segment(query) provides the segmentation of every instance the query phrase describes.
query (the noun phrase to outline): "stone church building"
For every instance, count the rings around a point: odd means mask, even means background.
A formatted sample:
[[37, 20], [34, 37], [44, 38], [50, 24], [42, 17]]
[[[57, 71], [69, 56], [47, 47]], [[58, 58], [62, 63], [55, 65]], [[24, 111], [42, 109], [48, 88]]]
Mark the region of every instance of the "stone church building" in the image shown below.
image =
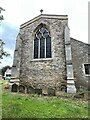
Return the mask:
[[12, 89], [14, 89], [14, 87], [18, 87], [16, 91], [28, 93], [48, 94], [52, 94], [56, 95], [60, 91], [64, 91], [70, 93], [76, 93], [78, 88], [83, 87], [88, 87], [88, 80], [90, 76], [90, 61], [89, 63], [90, 57], [89, 58], [90, 52], [90, 45], [82, 42], [70, 37], [70, 30], [68, 26], [68, 16], [66, 15], [50, 15], [42, 14], [28, 21], [20, 26], [20, 31], [17, 37], [16, 42], [16, 47], [14, 53], [14, 57], [12, 69], [12, 79], [16, 81], [19, 80], [19, 84], [16, 83], [12, 85]]

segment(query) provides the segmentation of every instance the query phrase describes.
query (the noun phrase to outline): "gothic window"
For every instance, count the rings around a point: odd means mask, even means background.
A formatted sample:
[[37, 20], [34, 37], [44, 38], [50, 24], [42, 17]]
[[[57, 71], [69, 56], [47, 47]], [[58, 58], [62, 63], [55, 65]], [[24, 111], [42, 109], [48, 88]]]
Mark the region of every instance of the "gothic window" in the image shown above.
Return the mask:
[[85, 73], [86, 75], [90, 75], [90, 64], [84, 64], [85, 69]]
[[52, 57], [51, 52], [51, 40], [50, 33], [46, 27], [45, 25], [41, 24], [41, 27], [40, 25], [35, 34], [34, 43], [34, 59], [43, 58], [51, 58]]

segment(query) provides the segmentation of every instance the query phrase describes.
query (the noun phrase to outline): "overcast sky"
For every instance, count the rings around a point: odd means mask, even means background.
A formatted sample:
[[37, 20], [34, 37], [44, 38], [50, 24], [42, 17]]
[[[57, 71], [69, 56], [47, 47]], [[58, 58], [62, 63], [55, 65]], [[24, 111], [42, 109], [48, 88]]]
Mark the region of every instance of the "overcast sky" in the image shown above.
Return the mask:
[[40, 13], [40, 9], [42, 9], [44, 10], [43, 14], [51, 14], [64, 15], [68, 15], [69, 20], [68, 21], [69, 26], [70, 30], [70, 36], [78, 40], [82, 41], [86, 43], [88, 43], [88, 1], [90, 0], [0, 0], [0, 6], [7, 10], [1, 13], [4, 15], [4, 20], [2, 23], [2, 29], [0, 29], [0, 33], [2, 30], [2, 37], [4, 40], [6, 44], [5, 47], [6, 50], [10, 52], [11, 56], [2, 60], [2, 65], [0, 65], [0, 67], [7, 65], [10, 65], [11, 67], [13, 60], [13, 56], [15, 45], [15, 40], [17, 35], [19, 31], [20, 24], [21, 24], [39, 15]]

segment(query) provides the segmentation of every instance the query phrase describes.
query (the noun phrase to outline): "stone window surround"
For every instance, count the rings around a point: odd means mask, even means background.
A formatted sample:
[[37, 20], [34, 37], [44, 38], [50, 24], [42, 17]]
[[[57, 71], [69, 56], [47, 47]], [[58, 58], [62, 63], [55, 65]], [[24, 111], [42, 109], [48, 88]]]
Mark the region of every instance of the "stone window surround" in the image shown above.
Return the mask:
[[[32, 54], [32, 58], [31, 62], [35, 62], [40, 61], [40, 62], [45, 61], [53, 61], [54, 57], [53, 44], [53, 39], [55, 39], [51, 37], [51, 53], [52, 55], [51, 56], [53, 57], [49, 58], [40, 58], [34, 59], [34, 53], [33, 51]], [[34, 39], [33, 41], [33, 50], [34, 52]]]
[[86, 74], [85, 71], [85, 66], [83, 65], [88, 64], [90, 64], [90, 63], [83, 63], [82, 66], [84, 75], [87, 77], [90, 76], [90, 74]]
[[[51, 58], [46, 58], [46, 48], [45, 48], [45, 58], [34, 58], [34, 38], [35, 36], [33, 37], [33, 54], [32, 54], [32, 60], [31, 60], [31, 63], [32, 61], [48, 61], [49, 60], [50, 61], [51, 60], [52, 61], [53, 60], [53, 52], [52, 52], [52, 47], [54, 46], [52, 44], [53, 44], [52, 38], [50, 34], [50, 30], [49, 30], [49, 35], [51, 39]], [[46, 47], [46, 40], [45, 40], [45, 47]], [[40, 49], [40, 43], [39, 43], [39, 49]], [[40, 52], [40, 50], [38, 50]], [[48, 28], [48, 27], [45, 27]], [[41, 42], [39, 41], [39, 42]], [[40, 55], [39, 56], [40, 57]], [[41, 23], [42, 24], [42, 23]], [[44, 25], [45, 25], [45, 24]], [[47, 25], [46, 25], [47, 26]], [[34, 34], [35, 35], [35, 34]]]
[[[34, 59], [34, 53], [33, 51], [32, 54], [32, 58], [31, 62], [35, 62], [40, 61], [38, 62], [47, 61], [53, 61], [54, 57], [53, 44], [53, 39], [55, 39], [51, 37], [51, 53], [52, 55], [51, 56], [53, 57], [49, 58], [40, 58]], [[33, 41], [33, 50], [34, 52], [34, 40]], [[34, 39], [34, 37], [32, 38]]]
[[35, 62], [39, 61], [43, 62], [41, 61], [53, 61], [53, 58], [41, 58], [39, 59], [32, 59], [31, 62]]

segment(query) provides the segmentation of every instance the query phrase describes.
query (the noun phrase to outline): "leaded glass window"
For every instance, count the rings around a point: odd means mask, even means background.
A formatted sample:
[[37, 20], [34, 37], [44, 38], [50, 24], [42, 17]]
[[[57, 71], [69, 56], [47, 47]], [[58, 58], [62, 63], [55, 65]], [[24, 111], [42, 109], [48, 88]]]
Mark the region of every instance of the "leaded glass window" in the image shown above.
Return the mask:
[[43, 58], [51, 58], [52, 57], [51, 52], [51, 40], [50, 33], [47, 28], [43, 25], [39, 26], [39, 27], [36, 32], [34, 42], [34, 59]]
[[45, 38], [43, 36], [40, 40], [40, 58], [45, 58]]
[[84, 64], [85, 69], [85, 73], [86, 75], [90, 75], [90, 64]]
[[38, 58], [38, 46], [39, 42], [38, 38], [35, 38], [34, 41], [34, 58]]
[[51, 58], [51, 38], [48, 36], [46, 39], [46, 58]]

